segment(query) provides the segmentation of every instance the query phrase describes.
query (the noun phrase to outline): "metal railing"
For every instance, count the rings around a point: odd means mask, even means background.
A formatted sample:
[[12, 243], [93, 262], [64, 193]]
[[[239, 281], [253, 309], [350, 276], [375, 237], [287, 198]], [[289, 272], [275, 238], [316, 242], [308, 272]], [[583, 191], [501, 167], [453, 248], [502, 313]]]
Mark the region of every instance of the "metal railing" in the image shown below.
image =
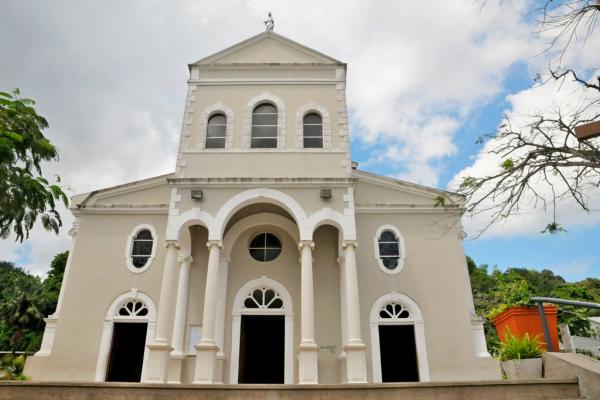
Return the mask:
[[578, 307], [590, 308], [595, 309], [600, 309], [600, 304], [596, 303], [562, 299], [553, 298], [545, 297], [531, 297], [531, 301], [537, 303], [538, 311], [539, 311], [542, 325], [546, 342], [547, 350], [551, 352], [555, 351], [552, 343], [548, 325], [543, 305], [543, 303], [548, 303], [564, 305], [568, 305]]

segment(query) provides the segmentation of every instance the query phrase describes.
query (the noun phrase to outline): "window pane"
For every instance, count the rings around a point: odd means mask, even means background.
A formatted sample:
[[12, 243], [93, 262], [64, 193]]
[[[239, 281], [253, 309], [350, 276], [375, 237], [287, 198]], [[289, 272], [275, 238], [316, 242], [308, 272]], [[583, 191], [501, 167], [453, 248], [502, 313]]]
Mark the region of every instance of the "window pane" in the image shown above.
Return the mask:
[[253, 238], [250, 244], [250, 247], [253, 248], [264, 248], [265, 246], [265, 239], [266, 235], [264, 234], [260, 234]]
[[134, 257], [132, 257], [132, 263], [136, 268], [140, 268], [146, 265], [147, 261], [149, 258], [150, 257], [141, 256], [143, 257], [136, 256]]
[[252, 129], [252, 135], [250, 135], [254, 138], [276, 138], [277, 136], [277, 126], [253, 126]]
[[224, 115], [220, 114], [216, 114], [209, 118], [208, 125], [225, 125], [226, 123], [226, 118]]
[[276, 107], [270, 104], [261, 104], [254, 109], [253, 113], [277, 113], [277, 111]]
[[245, 309], [246, 308], [258, 308], [258, 306], [254, 300], [250, 298], [246, 298], [244, 302]]
[[275, 295], [274, 291], [269, 289], [265, 293], [264, 299], [264, 303], [267, 304], [271, 302], [271, 301], [275, 296]]
[[394, 257], [384, 257], [382, 258], [381, 258], [383, 265], [388, 269], [392, 270], [396, 268], [398, 264], [398, 258]]
[[321, 138], [304, 138], [304, 148], [322, 148], [323, 146], [323, 139]]
[[281, 243], [278, 238], [275, 235], [268, 233], [266, 235], [266, 247], [271, 248], [281, 248]]
[[265, 250], [263, 249], [250, 249], [249, 251], [252, 258], [258, 261], [264, 261], [265, 257]]
[[267, 249], [265, 252], [265, 256], [264, 260], [267, 261], [271, 261], [275, 259], [281, 253], [281, 249], [279, 248], [277, 249]]
[[304, 137], [322, 137], [322, 126], [320, 125], [304, 125]]
[[275, 299], [269, 306], [270, 309], [276, 309], [283, 308], [283, 303], [281, 299]]
[[225, 138], [207, 138], [206, 141], [205, 148], [225, 148]]
[[385, 243], [380, 242], [379, 245], [379, 251], [381, 256], [399, 256], [399, 247], [397, 242]]
[[144, 240], [135, 240], [133, 244], [132, 256], [133, 255], [151, 255], [152, 251], [153, 242], [152, 241]]
[[253, 117], [252, 121], [252, 125], [277, 125], [277, 114], [254, 114]]
[[397, 241], [397, 239], [394, 233], [390, 231], [384, 231], [381, 235], [379, 240], [385, 242]]
[[304, 124], [321, 124], [322, 122], [321, 116], [315, 113], [309, 113], [311, 114], [307, 114], [304, 118]]
[[151, 234], [149, 230], [142, 230], [137, 234], [136, 239], [144, 239], [151, 240], [153, 239]]
[[207, 138], [224, 138], [226, 135], [226, 127], [224, 126], [209, 126], [207, 129]]
[[251, 141], [251, 148], [276, 148], [277, 146], [277, 140], [276, 138], [270, 139], [257, 139], [253, 138]]

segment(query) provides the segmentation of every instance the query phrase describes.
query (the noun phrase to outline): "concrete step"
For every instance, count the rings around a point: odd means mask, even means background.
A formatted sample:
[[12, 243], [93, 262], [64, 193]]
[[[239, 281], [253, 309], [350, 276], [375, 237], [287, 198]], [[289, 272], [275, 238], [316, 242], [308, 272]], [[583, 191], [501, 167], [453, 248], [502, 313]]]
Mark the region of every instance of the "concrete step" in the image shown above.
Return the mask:
[[542, 380], [516, 381], [442, 382], [394, 384], [344, 385], [201, 385], [148, 384], [57, 382], [0, 382], [0, 400], [79, 400], [83, 399], [114, 400], [164, 400], [168, 399], [185, 400], [320, 400], [330, 399], [351, 400], [481, 400], [571, 400], [580, 399], [578, 379], [544, 379]]

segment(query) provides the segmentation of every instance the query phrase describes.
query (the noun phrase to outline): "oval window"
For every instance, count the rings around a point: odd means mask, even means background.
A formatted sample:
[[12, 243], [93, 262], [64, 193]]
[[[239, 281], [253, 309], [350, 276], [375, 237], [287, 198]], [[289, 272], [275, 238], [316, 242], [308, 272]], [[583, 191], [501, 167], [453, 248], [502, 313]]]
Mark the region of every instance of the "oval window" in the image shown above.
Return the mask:
[[152, 234], [149, 230], [145, 229], [139, 232], [135, 237], [132, 248], [131, 255], [132, 263], [135, 268], [141, 268], [145, 266], [152, 254], [153, 240]]
[[278, 257], [282, 249], [281, 241], [273, 234], [269, 233], [260, 233], [253, 238], [250, 243], [249, 250], [251, 257], [258, 261], [263, 262], [271, 261]]

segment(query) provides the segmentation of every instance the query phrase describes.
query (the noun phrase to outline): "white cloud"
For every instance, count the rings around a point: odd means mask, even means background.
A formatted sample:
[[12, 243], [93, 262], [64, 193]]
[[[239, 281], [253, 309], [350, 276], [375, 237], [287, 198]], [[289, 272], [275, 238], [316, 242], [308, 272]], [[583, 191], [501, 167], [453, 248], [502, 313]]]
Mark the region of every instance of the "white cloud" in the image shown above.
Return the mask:
[[[371, 149], [396, 149], [383, 160], [395, 175], [436, 186], [441, 170], [438, 162], [455, 154], [454, 134], [472, 110], [497, 95], [510, 66], [532, 53], [531, 27], [522, 21], [525, 2], [509, 2], [503, 7], [483, 7], [472, 1], [419, 2], [309, 1], [171, 1], [36, 2], [4, 0], [0, 20], [0, 82], [0, 88], [20, 87], [25, 95], [37, 99], [40, 112], [51, 122], [48, 137], [60, 147], [61, 163], [48, 165], [45, 174], [57, 173], [78, 193], [172, 171], [186, 90], [187, 64], [260, 32], [266, 12], [273, 11], [277, 32], [348, 63], [348, 103], [353, 119], [353, 138]], [[64, 250], [68, 242], [65, 228], [58, 239], [38, 230], [32, 233], [30, 267], [38, 272], [49, 263], [51, 253]], [[1, 259], [17, 260], [16, 246], [6, 241], [0, 243]]]
[[[548, 117], [556, 114], [559, 109], [567, 122], [575, 110], [580, 110], [582, 104], [588, 104], [594, 97], [593, 93], [582, 89], [580, 85], [570, 80], [564, 81], [550, 81], [543, 85], [538, 85], [506, 97], [510, 107], [506, 114], [514, 131], [527, 131], [536, 114], [543, 113]], [[519, 214], [504, 221], [493, 225], [485, 232], [485, 236], [513, 236], [537, 234], [553, 219], [551, 204], [545, 210], [540, 202], [536, 203], [532, 195], [528, 194], [523, 197], [522, 209]], [[568, 229], [574, 227], [591, 227], [600, 223], [600, 195], [596, 187], [584, 191], [591, 212], [586, 214], [572, 198], [568, 197], [562, 201], [558, 201], [556, 211], [558, 221]], [[465, 176], [481, 177], [493, 175], [499, 171], [503, 158], [491, 152], [500, 145], [502, 139], [495, 139], [486, 143], [483, 148], [476, 156], [472, 164], [456, 174], [448, 186], [455, 190]], [[492, 219], [492, 210], [471, 217], [464, 217], [465, 230], [471, 235], [478, 234]], [[544, 180], [535, 178], [530, 182], [534, 189], [542, 196], [548, 199], [552, 198], [552, 188]], [[566, 188], [558, 176], [549, 175], [549, 179], [553, 182], [557, 194], [564, 192]], [[481, 210], [495, 203], [502, 203], [504, 198], [495, 198], [483, 203]], [[587, 111], [591, 114], [599, 112], [598, 106]], [[554, 133], [563, 137], [561, 133]], [[574, 145], [572, 138], [570, 145]]]

